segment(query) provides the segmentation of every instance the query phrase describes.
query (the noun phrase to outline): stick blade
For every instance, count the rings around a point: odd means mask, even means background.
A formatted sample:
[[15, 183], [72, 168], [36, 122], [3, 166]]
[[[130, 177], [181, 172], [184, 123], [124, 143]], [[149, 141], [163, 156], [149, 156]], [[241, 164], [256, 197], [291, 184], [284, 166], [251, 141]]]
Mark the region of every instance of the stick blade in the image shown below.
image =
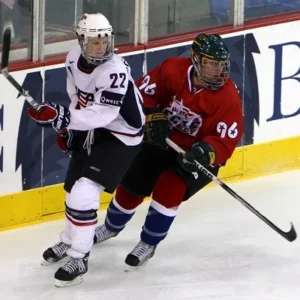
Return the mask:
[[294, 227], [292, 223], [291, 224], [291, 228], [289, 232], [286, 232], [285, 237], [288, 241], [293, 242], [295, 239], [296, 241], [297, 235], [297, 234]]
[[4, 33], [3, 36], [3, 42], [2, 57], [1, 61], [2, 69], [7, 68], [9, 60], [9, 56], [11, 40], [11, 29], [9, 28], [7, 28]]

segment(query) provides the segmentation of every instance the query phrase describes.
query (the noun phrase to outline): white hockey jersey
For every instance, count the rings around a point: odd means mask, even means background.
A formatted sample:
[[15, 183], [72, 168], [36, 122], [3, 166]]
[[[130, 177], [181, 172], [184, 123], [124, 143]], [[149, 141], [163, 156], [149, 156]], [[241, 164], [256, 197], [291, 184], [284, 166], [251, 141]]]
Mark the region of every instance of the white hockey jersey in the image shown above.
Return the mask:
[[71, 103], [69, 108], [71, 116], [68, 129], [83, 131], [92, 130], [98, 128], [105, 128], [126, 145], [137, 145], [142, 141], [143, 135], [143, 128], [145, 121], [143, 110], [142, 96], [137, 88], [131, 75], [131, 70], [129, 64], [119, 55], [115, 54], [108, 60], [102, 64], [97, 66], [93, 69], [87, 68], [82, 64], [81, 49], [78, 45], [68, 53], [65, 64], [67, 72], [67, 91], [71, 100]]

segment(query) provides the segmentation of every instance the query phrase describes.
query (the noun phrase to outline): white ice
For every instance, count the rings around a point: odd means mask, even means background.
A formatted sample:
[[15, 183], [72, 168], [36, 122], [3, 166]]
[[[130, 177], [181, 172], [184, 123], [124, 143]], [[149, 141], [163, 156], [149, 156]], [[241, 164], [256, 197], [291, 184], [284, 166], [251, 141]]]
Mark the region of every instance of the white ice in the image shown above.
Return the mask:
[[[166, 300], [191, 299], [203, 300], [300, 300], [300, 238], [291, 243], [284, 239], [223, 190], [219, 187], [211, 187], [200, 192], [182, 206], [168, 236], [158, 247], [155, 255], [146, 266], [134, 272], [128, 273], [123, 272], [125, 258], [139, 240], [139, 236], [149, 202], [142, 205], [122, 234], [93, 248], [89, 263], [89, 269], [84, 282], [77, 286], [59, 289], [54, 287], [54, 274], [59, 265], [44, 267], [40, 265], [42, 252], [58, 240], [58, 234], [63, 228], [63, 220], [13, 230], [0, 233], [0, 300], [7, 300]], [[293, 221], [296, 229], [300, 230], [299, 210], [300, 206], [300, 170], [232, 184], [232, 188], [263, 214], [284, 230], [289, 230], [289, 221]], [[104, 220], [105, 215], [102, 211], [99, 216], [99, 223]]]

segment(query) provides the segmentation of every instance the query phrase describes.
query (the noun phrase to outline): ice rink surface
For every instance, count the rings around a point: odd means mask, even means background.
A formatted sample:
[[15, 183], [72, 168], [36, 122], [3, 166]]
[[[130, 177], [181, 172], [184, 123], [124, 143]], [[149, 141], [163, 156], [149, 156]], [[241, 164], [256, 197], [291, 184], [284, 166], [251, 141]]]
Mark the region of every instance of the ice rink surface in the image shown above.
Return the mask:
[[[85, 276], [84, 282], [76, 286], [58, 289], [54, 287], [54, 274], [60, 264], [44, 267], [40, 265], [43, 251], [58, 240], [58, 236], [63, 227], [63, 220], [23, 228], [0, 233], [0, 300], [7, 300], [158, 300], [279, 300], [300, 300], [300, 237], [292, 243], [286, 241], [236, 200], [219, 187], [211, 187], [200, 192], [182, 206], [168, 236], [158, 247], [155, 255], [146, 266], [134, 272], [128, 273], [123, 272], [125, 258], [139, 240], [140, 231], [150, 202], [144, 203], [122, 233], [117, 237], [94, 247], [89, 260], [89, 271]], [[300, 235], [300, 170], [241, 182], [229, 185], [242, 197], [283, 230], [290, 230], [289, 220], [293, 222]], [[105, 212], [100, 212], [99, 217], [99, 225], [104, 220]]]

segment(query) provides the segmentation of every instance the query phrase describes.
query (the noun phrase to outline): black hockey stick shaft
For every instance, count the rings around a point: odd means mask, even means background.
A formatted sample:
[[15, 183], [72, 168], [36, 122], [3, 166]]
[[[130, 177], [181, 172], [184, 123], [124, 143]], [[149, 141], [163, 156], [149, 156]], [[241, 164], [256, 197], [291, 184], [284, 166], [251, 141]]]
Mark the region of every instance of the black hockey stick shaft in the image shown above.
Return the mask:
[[2, 57], [1, 61], [2, 69], [6, 68], [8, 67], [9, 57], [10, 48], [11, 40], [11, 29], [9, 28], [7, 28], [4, 33], [3, 36], [3, 42]]
[[40, 110], [40, 105], [37, 101], [32, 98], [28, 92], [28, 91], [24, 90], [20, 84], [10, 75], [8, 70], [9, 56], [11, 40], [11, 29], [7, 28], [4, 33], [3, 36], [3, 45], [1, 62], [2, 68], [2, 73], [9, 82], [18, 90], [20, 94], [24, 96], [25, 100], [34, 108], [37, 110]]
[[[227, 185], [219, 179], [217, 177], [195, 160], [194, 161], [194, 162], [198, 169], [209, 178], [216, 183], [243, 205], [247, 208], [264, 222], [268, 225], [275, 231], [283, 237], [290, 242], [294, 241], [297, 237], [297, 234], [292, 223], [291, 224], [291, 228], [288, 232], [284, 232], [268, 219], [259, 212], [252, 206], [234, 191]], [[179, 146], [169, 139], [167, 137], [166, 141], [168, 145], [176, 151], [180, 153], [185, 153], [185, 151], [179, 147]]]

